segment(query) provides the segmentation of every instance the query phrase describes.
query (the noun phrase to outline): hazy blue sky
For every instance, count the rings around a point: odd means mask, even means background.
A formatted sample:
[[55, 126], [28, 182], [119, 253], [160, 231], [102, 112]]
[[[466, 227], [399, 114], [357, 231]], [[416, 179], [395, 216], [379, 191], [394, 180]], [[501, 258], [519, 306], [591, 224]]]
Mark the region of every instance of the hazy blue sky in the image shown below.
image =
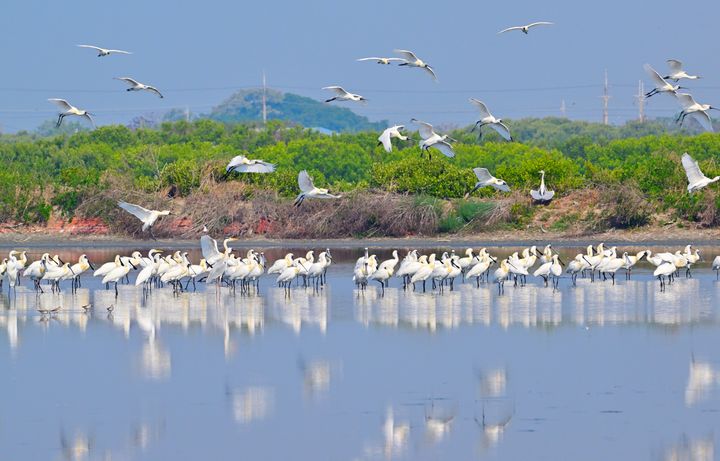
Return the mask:
[[[607, 68], [611, 84], [611, 121], [616, 123], [638, 114], [633, 98], [639, 78], [648, 81], [641, 67], [646, 61], [661, 71], [667, 58], [682, 59], [688, 70], [706, 77], [690, 85], [697, 100], [720, 105], [720, 61], [718, 57], [716, 21], [720, 15], [720, 1], [702, 0], [682, 5], [676, 1], [507, 0], [503, 2], [402, 0], [349, 2], [309, 1], [162, 1], [152, 0], [47, 2], [14, 0], [4, 3], [0, 23], [2, 66], [0, 74], [0, 123], [4, 132], [34, 127], [57, 113], [46, 99], [57, 96], [96, 113], [98, 124], [127, 121], [135, 115], [159, 112], [175, 107], [189, 107], [192, 112], [206, 112], [236, 89], [258, 85], [264, 68], [270, 86], [319, 99], [327, 95], [319, 88], [336, 83], [371, 100], [366, 106], [349, 106], [372, 118], [404, 123], [414, 116], [434, 123], [471, 123], [475, 116], [467, 98], [472, 96], [486, 101], [496, 116], [509, 117], [559, 115], [561, 100], [565, 99], [569, 118], [600, 120], [603, 70]], [[391, 55], [394, 48], [411, 49], [436, 68], [439, 84], [420, 70], [354, 62], [356, 58], [372, 55]], [[167, 96], [162, 100], [148, 93], [126, 93], [124, 84], [111, 78], [126, 75], [159, 87]], [[557, 25], [531, 31], [529, 37], [519, 33], [496, 35], [501, 28], [538, 20], [554, 21]], [[96, 58], [94, 52], [74, 47], [81, 42], [134, 51], [134, 55]], [[648, 115], [671, 115], [678, 110], [670, 97], [662, 95], [649, 100]]]

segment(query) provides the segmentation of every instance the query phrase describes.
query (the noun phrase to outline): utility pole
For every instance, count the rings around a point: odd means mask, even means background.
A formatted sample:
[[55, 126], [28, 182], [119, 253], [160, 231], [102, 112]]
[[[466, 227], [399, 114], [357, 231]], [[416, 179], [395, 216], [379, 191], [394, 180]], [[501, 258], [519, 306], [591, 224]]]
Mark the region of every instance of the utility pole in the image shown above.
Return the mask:
[[639, 109], [638, 119], [642, 124], [645, 120], [645, 115], [644, 111], [645, 99], [644, 84], [642, 80], [639, 80], [638, 93], [636, 97], [638, 104], [638, 111]]
[[267, 121], [267, 116], [266, 93], [266, 79], [265, 72], [263, 69], [262, 78], [262, 83], [263, 87], [262, 96], [262, 115], [263, 125], [266, 125]]
[[185, 113], [185, 121], [188, 122], [190, 121], [190, 111], [189, 106], [186, 106], [184, 113]]
[[566, 118], [566, 104], [564, 99], [562, 99], [560, 107], [561, 116], [564, 118]]
[[604, 90], [602, 98], [603, 100], [603, 122], [604, 126], [609, 124], [609, 113], [608, 106], [610, 97], [609, 92], [608, 77], [607, 70], [605, 70], [604, 86]]

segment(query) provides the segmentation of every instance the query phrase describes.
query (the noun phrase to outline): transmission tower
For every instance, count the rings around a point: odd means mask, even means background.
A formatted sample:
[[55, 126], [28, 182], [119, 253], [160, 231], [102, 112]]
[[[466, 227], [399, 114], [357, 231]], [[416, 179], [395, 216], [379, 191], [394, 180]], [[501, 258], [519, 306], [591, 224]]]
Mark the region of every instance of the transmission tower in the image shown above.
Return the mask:
[[609, 122], [609, 109], [608, 111], [609, 100], [611, 97], [609, 94], [609, 90], [608, 77], [607, 70], [605, 70], [604, 83], [604, 89], [602, 98], [603, 102], [603, 124], [608, 126]]
[[266, 78], [264, 70], [263, 69], [262, 80], [263, 89], [262, 94], [262, 114], [263, 124], [265, 125], [267, 122], [267, 115], [266, 94]]
[[645, 103], [645, 99], [644, 84], [642, 80], [639, 80], [638, 93], [635, 98], [637, 99], [639, 113], [638, 114], [638, 118], [641, 123], [645, 121], [645, 113], [644, 109]]
[[564, 118], [566, 118], [566, 104], [564, 98], [561, 102], [560, 108], [561, 116]]

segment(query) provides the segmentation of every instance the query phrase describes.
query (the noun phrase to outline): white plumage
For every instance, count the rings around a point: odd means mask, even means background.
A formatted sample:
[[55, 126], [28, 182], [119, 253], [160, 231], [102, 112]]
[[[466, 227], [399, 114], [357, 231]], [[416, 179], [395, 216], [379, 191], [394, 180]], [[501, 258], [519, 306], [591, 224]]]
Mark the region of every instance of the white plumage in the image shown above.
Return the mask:
[[340, 198], [340, 195], [334, 195], [329, 192], [328, 189], [323, 188], [319, 188], [315, 186], [312, 179], [305, 169], [298, 174], [298, 184], [301, 192], [295, 199], [294, 206], [299, 207], [306, 198], [317, 198], [321, 199]]
[[102, 57], [107, 56], [111, 54], [124, 54], [128, 55], [133, 53], [127, 51], [114, 49], [107, 49], [92, 45], [77, 45], [78, 47], [92, 49], [98, 52], [98, 57]]
[[481, 135], [480, 129], [484, 126], [488, 125], [500, 134], [505, 140], [509, 141], [513, 140], [508, 126], [503, 123], [502, 119], [494, 117], [484, 103], [474, 98], [469, 98], [470, 102], [479, 110], [481, 118], [475, 124], [472, 130], [477, 128]]
[[541, 25], [552, 25], [555, 23], [544, 21], [540, 21], [538, 22], [534, 22], [526, 25], [516, 26], [509, 27], [497, 33], [500, 34], [510, 31], [516, 30], [521, 31], [525, 34], [528, 34], [529, 30], [534, 27]]
[[408, 140], [407, 136], [401, 135], [401, 130], [405, 130], [403, 125], [395, 125], [384, 130], [382, 134], [378, 137], [378, 145], [383, 145], [385, 151], [389, 153], [392, 152], [392, 147], [391, 138], [397, 138], [403, 141]]
[[438, 150], [446, 156], [451, 158], [456, 156], [451, 144], [446, 141], [451, 138], [447, 135], [440, 135], [434, 132], [433, 126], [431, 124], [415, 119], [411, 119], [412, 122], [419, 127], [418, 131], [422, 139], [419, 144], [421, 150], [428, 152], [428, 156], [430, 157], [429, 148], [432, 147]]
[[710, 184], [720, 180], [720, 176], [717, 176], [711, 179], [704, 175], [700, 169], [698, 164], [688, 153], [684, 153], [681, 158], [682, 165], [685, 170], [689, 184], [687, 188], [690, 193], [700, 190]]
[[128, 77], [118, 77], [114, 79], [124, 82], [130, 86], [125, 91], [147, 91], [156, 94], [159, 98], [164, 98], [161, 92], [155, 87], [150, 85], [144, 84], [132, 78]]
[[85, 118], [90, 121], [94, 129], [95, 126], [94, 121], [92, 118], [90, 113], [86, 110], [77, 108], [68, 103], [66, 100], [57, 98], [51, 98], [47, 100], [55, 104], [59, 107], [61, 111], [59, 115], [56, 123], [56, 127], [59, 127], [66, 116], [77, 116]]
[[500, 191], [507, 192], [511, 191], [508, 185], [504, 180], [497, 178], [490, 174], [489, 170], [485, 168], [474, 168], [473, 171], [476, 176], [478, 180], [473, 189], [465, 195], [465, 199], [466, 198], [480, 188], [489, 186], [494, 188]]

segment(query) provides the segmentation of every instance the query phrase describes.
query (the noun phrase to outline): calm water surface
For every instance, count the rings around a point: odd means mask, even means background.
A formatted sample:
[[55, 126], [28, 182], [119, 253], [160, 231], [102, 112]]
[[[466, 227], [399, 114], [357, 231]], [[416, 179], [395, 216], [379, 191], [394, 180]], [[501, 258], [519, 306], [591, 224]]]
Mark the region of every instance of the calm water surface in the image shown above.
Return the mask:
[[[78, 293], [35, 295], [28, 280], [9, 296], [6, 281], [0, 301], [0, 459], [144, 460], [225, 459], [302, 460], [439, 459], [713, 460], [720, 426], [720, 286], [708, 264], [719, 248], [703, 248], [705, 258], [690, 280], [682, 277], [661, 294], [646, 262], [640, 265], [630, 281], [619, 275], [617, 285], [580, 279], [576, 288], [565, 278], [558, 293], [534, 280], [521, 289], [508, 285], [500, 297], [493, 285], [457, 284], [454, 291], [420, 293], [404, 292], [396, 279], [382, 298], [376, 285], [357, 292], [351, 280], [353, 264], [362, 249], [333, 250], [335, 262], [328, 272], [328, 285], [320, 291], [295, 287], [288, 298], [268, 275], [262, 279], [259, 293], [236, 295], [210, 288], [175, 296], [169, 288], [155, 290], [146, 298], [136, 287], [122, 284], [118, 298], [87, 275]], [[87, 252], [96, 265], [111, 259], [117, 251], [109, 248]], [[63, 306], [56, 316], [42, 317], [36, 309]], [[61, 258], [77, 258], [79, 249], [62, 249]], [[270, 262], [286, 253], [278, 248], [267, 251]], [[579, 249], [562, 248], [566, 263]], [[504, 256], [515, 249], [495, 247], [493, 254]], [[29, 256], [33, 261], [45, 250], [34, 247]], [[80, 307], [88, 303], [95, 307], [87, 313]]]

